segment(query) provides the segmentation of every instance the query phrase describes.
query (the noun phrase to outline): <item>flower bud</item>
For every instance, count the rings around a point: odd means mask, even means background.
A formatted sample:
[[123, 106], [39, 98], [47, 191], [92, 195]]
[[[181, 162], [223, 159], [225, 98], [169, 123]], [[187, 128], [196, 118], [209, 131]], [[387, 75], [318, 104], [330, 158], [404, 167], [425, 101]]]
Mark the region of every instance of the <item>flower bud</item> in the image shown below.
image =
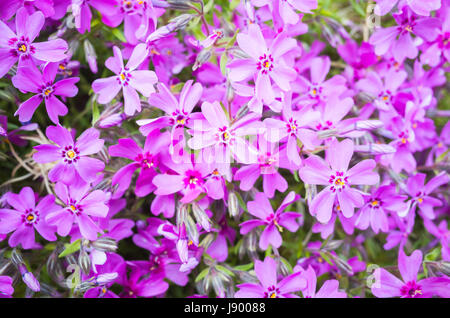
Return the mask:
[[22, 277], [23, 282], [33, 291], [36, 292], [40, 291], [40, 286], [39, 282], [31, 272], [30, 273], [25, 265], [26, 264], [20, 264], [18, 267], [18, 269]]
[[192, 203], [192, 211], [194, 216], [196, 220], [202, 227], [204, 229], [208, 232], [211, 230], [211, 221], [208, 216], [205, 212], [196, 202]]
[[231, 191], [228, 196], [228, 202], [227, 200], [228, 206], [228, 210], [229, 214], [231, 217], [235, 217], [239, 215], [240, 208], [237, 196], [235, 192]]
[[118, 273], [116, 272], [112, 272], [110, 273], [106, 273], [98, 275], [95, 279], [95, 283], [98, 285], [102, 285], [107, 284], [112, 282], [118, 277]]
[[116, 113], [118, 114], [113, 114], [97, 122], [98, 127], [101, 128], [108, 128], [118, 126], [126, 119], [126, 115], [123, 113]]
[[89, 275], [91, 268], [91, 260], [86, 250], [83, 249], [82, 248], [78, 257], [78, 263], [83, 272], [87, 275]]
[[176, 221], [177, 227], [180, 227], [180, 225], [185, 223], [187, 218], [188, 212], [188, 206], [184, 204], [179, 204], [176, 211]]
[[114, 252], [118, 249], [117, 242], [113, 239], [105, 237], [102, 237], [91, 243], [91, 246], [97, 250], [104, 252]]
[[197, 56], [196, 60], [192, 68], [194, 72], [198, 68], [205, 63], [210, 59], [212, 55], [211, 50], [207, 49], [204, 49], [200, 51], [200, 52]]
[[384, 144], [368, 143], [370, 144], [360, 145], [355, 145], [354, 147], [354, 151], [357, 152], [365, 153], [375, 155], [388, 154], [397, 152], [396, 151], [396, 149], [390, 145]]
[[190, 5], [189, 0], [167, 0], [167, 4], [168, 4], [170, 9], [178, 10], [183, 11], [188, 11], [192, 9], [192, 8]]
[[97, 64], [97, 56], [94, 49], [93, 45], [86, 39], [83, 43], [84, 51], [86, 59], [90, 68], [93, 73], [97, 73], [98, 69]]
[[322, 248], [328, 251], [336, 250], [338, 248], [342, 245], [343, 241], [344, 240], [331, 240], [327, 242], [327, 244]]
[[186, 232], [189, 239], [192, 240], [193, 244], [197, 246], [199, 241], [199, 234], [197, 226], [192, 217], [188, 215], [185, 223], [186, 227]]

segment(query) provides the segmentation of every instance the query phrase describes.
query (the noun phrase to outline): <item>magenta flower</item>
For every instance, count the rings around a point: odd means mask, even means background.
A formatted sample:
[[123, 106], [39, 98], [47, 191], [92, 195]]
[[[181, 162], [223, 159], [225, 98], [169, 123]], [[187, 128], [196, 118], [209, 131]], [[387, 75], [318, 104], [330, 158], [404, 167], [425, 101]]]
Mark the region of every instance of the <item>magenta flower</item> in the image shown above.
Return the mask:
[[100, 134], [95, 128], [90, 128], [86, 130], [74, 141], [71, 133], [65, 128], [61, 126], [49, 126], [46, 130], [47, 137], [57, 145], [48, 144], [40, 145], [34, 147], [37, 151], [33, 156], [34, 160], [39, 163], [47, 163], [59, 161], [50, 171], [48, 176], [51, 182], [61, 181], [67, 184], [76, 183], [76, 179], [81, 179], [87, 182], [91, 182], [95, 179], [97, 174], [103, 170], [105, 166], [101, 160], [89, 157], [88, 156], [98, 152], [103, 148], [104, 140], [98, 138]]
[[147, 56], [147, 52], [145, 44], [140, 44], [135, 47], [130, 58], [124, 67], [122, 55], [120, 48], [113, 46], [114, 56], [107, 59], [105, 63], [106, 67], [117, 75], [106, 78], [98, 79], [93, 82], [92, 87], [95, 93], [99, 94], [98, 102], [102, 104], [109, 103], [119, 92], [122, 88], [123, 94], [125, 115], [132, 116], [136, 111], [141, 112], [141, 103], [138, 94], [136, 90], [146, 97], [149, 97], [155, 90], [153, 86], [157, 81], [156, 75], [153, 71], [145, 70], [135, 70], [143, 61]]
[[140, 132], [145, 136], [146, 136], [156, 129], [160, 129], [166, 127], [171, 127], [171, 141], [170, 148], [173, 153], [173, 143], [175, 136], [175, 131], [187, 127], [192, 127], [194, 121], [201, 118], [201, 113], [192, 113], [193, 108], [198, 104], [203, 92], [203, 86], [199, 83], [193, 84], [193, 80], [188, 80], [182, 88], [179, 99], [174, 96], [165, 84], [161, 83], [157, 84], [158, 93], [152, 94], [148, 100], [149, 104], [165, 111], [166, 115], [153, 119], [145, 119], [136, 122], [141, 125]]
[[247, 165], [240, 168], [236, 172], [233, 179], [240, 182], [240, 189], [244, 191], [249, 191], [261, 175], [263, 179], [263, 189], [266, 196], [270, 198], [274, 196], [276, 190], [282, 192], [286, 191], [288, 187], [288, 183], [278, 171], [277, 167], [290, 168], [286, 154], [286, 151], [276, 150], [277, 144], [271, 143], [267, 145], [265, 140], [264, 140], [258, 144], [258, 163]]
[[437, 32], [440, 26], [440, 21], [436, 18], [423, 18], [417, 17], [408, 7], [403, 7], [399, 13], [393, 15], [398, 25], [386, 28], [381, 28], [374, 32], [369, 41], [373, 45], [375, 46], [375, 52], [378, 56], [382, 56], [390, 50], [397, 62], [403, 62], [406, 57], [413, 59], [417, 56], [418, 50], [411, 36], [413, 34], [422, 38], [428, 41], [432, 41], [436, 38], [438, 34]]
[[236, 59], [227, 65], [230, 70], [229, 77], [231, 81], [242, 81], [250, 78], [255, 81], [255, 89], [256, 97], [269, 105], [275, 99], [274, 90], [272, 86], [271, 79], [275, 82], [282, 91], [289, 91], [291, 87], [290, 83], [295, 79], [297, 75], [294, 69], [285, 62], [283, 56], [288, 52], [297, 46], [296, 40], [287, 37], [285, 32], [281, 33], [274, 39], [269, 48], [267, 45], [260, 28], [257, 24], [248, 25], [248, 34], [240, 33], [236, 36], [240, 48], [250, 57], [245, 59]]
[[175, 172], [177, 174], [172, 174], [166, 173], [157, 175], [153, 179], [153, 183], [157, 188], [154, 194], [161, 195], [166, 195], [180, 192], [184, 195], [180, 201], [184, 203], [188, 203], [194, 200], [202, 193], [207, 193], [207, 189], [205, 185], [205, 177], [208, 175], [207, 166], [193, 163], [192, 159], [187, 156], [180, 158], [184, 161], [177, 163], [170, 160], [165, 161], [165, 165]]
[[156, 26], [156, 20], [157, 16], [152, 4], [153, 1], [147, 0], [129, 0], [125, 1], [119, 0], [114, 0], [114, 4], [115, 10], [103, 10], [102, 20], [104, 23], [112, 28], [118, 27], [124, 21], [124, 35], [128, 43], [133, 44], [138, 43], [138, 39], [142, 39], [147, 35], [148, 31], [154, 29]]
[[264, 124], [266, 127], [266, 138], [271, 142], [287, 141], [287, 157], [294, 165], [299, 166], [301, 163], [298, 147], [298, 139], [304, 144], [305, 148], [310, 150], [314, 149], [316, 139], [316, 133], [309, 128], [311, 124], [319, 120], [320, 118], [320, 113], [316, 111], [313, 111], [307, 107], [302, 108], [298, 111], [293, 111], [291, 105], [290, 96], [285, 96], [285, 99], [282, 111], [282, 116], [280, 119], [268, 118], [264, 120]]
[[35, 111], [44, 99], [47, 112], [49, 117], [54, 124], [59, 124], [59, 116], [63, 116], [67, 114], [68, 110], [65, 104], [60, 101], [56, 96], [69, 97], [74, 97], [78, 92], [78, 88], [74, 85], [79, 81], [79, 77], [73, 77], [60, 80], [55, 83], [55, 78], [59, 67], [59, 63], [49, 63], [44, 66], [42, 73], [33, 65], [29, 65], [25, 67], [20, 67], [17, 73], [12, 79], [13, 85], [23, 92], [29, 92], [37, 94], [21, 104], [14, 115], [19, 115], [19, 120], [23, 122], [29, 121], [32, 117]]
[[54, 204], [55, 199], [53, 195], [48, 195], [40, 200], [36, 206], [36, 195], [30, 187], [24, 187], [19, 194], [9, 193], [6, 196], [6, 202], [14, 209], [0, 209], [0, 233], [4, 234], [15, 231], [10, 237], [8, 243], [12, 248], [20, 244], [25, 249], [37, 248], [41, 246], [35, 242], [35, 229], [46, 241], [56, 241], [55, 231], [55, 227], [48, 224], [45, 219], [48, 214], [53, 212], [59, 208]]
[[[416, 14], [425, 16], [429, 16], [431, 11], [438, 10], [441, 6], [441, 0], [429, 0], [425, 1], [421, 0], [407, 0], [406, 3]], [[375, 8], [374, 13], [381, 16], [385, 15], [393, 9], [395, 5], [399, 3], [399, 0], [376, 0], [377, 4]]]
[[435, 219], [434, 207], [442, 206], [442, 202], [440, 200], [430, 196], [430, 195], [434, 190], [443, 185], [448, 183], [450, 179], [447, 173], [444, 171], [439, 174], [430, 180], [425, 184], [426, 175], [422, 173], [418, 173], [415, 175], [410, 177], [407, 182], [406, 192], [411, 196], [411, 200], [407, 202], [411, 210], [406, 209], [400, 216], [405, 216], [409, 211], [415, 211], [417, 206], [421, 213], [422, 217], [430, 219]]
[[75, 19], [75, 25], [78, 31], [83, 34], [87, 31], [90, 32], [91, 21], [92, 17], [92, 13], [89, 6], [90, 5], [102, 13], [102, 16], [106, 14], [114, 14], [117, 10], [117, 4], [116, 0], [72, 0], [72, 13]]
[[326, 280], [318, 291], [316, 292], [317, 281], [317, 277], [316, 273], [310, 264], [306, 270], [305, 270], [299, 266], [299, 269], [302, 274], [301, 276], [306, 280], [307, 284], [306, 288], [302, 290], [302, 294], [304, 298], [346, 298], [347, 296], [345, 292], [339, 291], [339, 281], [334, 279], [332, 280]]
[[44, 42], [35, 43], [33, 42], [38, 35], [44, 24], [45, 19], [43, 13], [38, 11], [29, 16], [25, 8], [22, 8], [17, 11], [15, 22], [16, 22], [16, 34], [2, 21], [0, 21], [0, 59], [2, 62], [0, 65], [0, 78], [4, 76], [19, 59], [19, 67], [23, 66], [26, 61], [32, 59], [48, 62], [57, 62], [65, 58], [68, 47], [67, 43], [61, 39], [57, 39]]
[[58, 197], [63, 202], [64, 206], [56, 211], [49, 213], [46, 217], [46, 221], [50, 224], [57, 226], [57, 233], [62, 236], [67, 236], [71, 230], [74, 223], [77, 223], [82, 236], [87, 239], [93, 241], [97, 239], [97, 233], [101, 233], [102, 229], [93, 221], [91, 217], [98, 217], [103, 218], [107, 216], [109, 207], [105, 204], [108, 198], [106, 193], [100, 190], [91, 191], [89, 183], [79, 183], [68, 186], [59, 181], [55, 186], [55, 192]]
[[373, 274], [375, 281], [371, 288], [372, 293], [379, 298], [399, 297], [404, 298], [430, 298], [435, 295], [446, 298], [450, 297], [450, 293], [449, 286], [450, 282], [448, 278], [434, 277], [418, 280], [417, 277], [419, 271], [422, 264], [422, 252], [419, 250], [415, 250], [409, 257], [404, 253], [403, 249], [400, 249], [398, 259], [398, 267], [403, 281], [382, 268], [377, 268]]
[[277, 210], [274, 212], [270, 203], [270, 202], [264, 193], [256, 193], [254, 201], [249, 201], [247, 205], [250, 214], [258, 218], [256, 219], [246, 221], [240, 224], [240, 233], [244, 235], [251, 231], [254, 228], [258, 226], [265, 226], [265, 228], [261, 235], [259, 242], [260, 248], [264, 250], [268, 249], [269, 244], [276, 248], [280, 247], [282, 243], [282, 238], [280, 234], [283, 230], [284, 227], [291, 232], [296, 232], [299, 227], [297, 220], [295, 220], [302, 216], [296, 212], [283, 212], [288, 206], [298, 199], [298, 196], [292, 190], [285, 198]]
[[217, 101], [213, 103], [205, 102], [202, 105], [202, 113], [207, 121], [196, 121], [194, 127], [190, 132], [192, 137], [188, 142], [188, 146], [194, 150], [203, 149], [203, 158], [207, 163], [216, 162], [222, 164], [218, 170], [224, 175], [229, 175], [229, 166], [232, 155], [238, 162], [245, 163], [256, 163], [257, 150], [245, 140], [245, 135], [255, 135], [263, 132], [263, 126], [261, 122], [257, 121], [261, 115], [250, 113], [237, 120], [233, 121], [229, 119], [221, 105]]
[[348, 167], [354, 151], [354, 142], [350, 139], [346, 139], [339, 143], [337, 140], [333, 140], [326, 152], [326, 161], [314, 154], [304, 161], [304, 166], [299, 170], [299, 174], [302, 180], [306, 183], [327, 186], [321, 192], [316, 195], [311, 203], [311, 213], [316, 216], [321, 223], [326, 223], [331, 219], [333, 205], [337, 197], [341, 211], [347, 219], [353, 216], [355, 207], [359, 207], [364, 204], [364, 200], [361, 194], [358, 190], [351, 188], [351, 185], [372, 185], [379, 182], [379, 175], [373, 171], [376, 165], [375, 161], [371, 159], [363, 160], [350, 169]]
[[10, 298], [14, 292], [14, 288], [12, 286], [13, 280], [11, 277], [7, 276], [0, 276], [0, 298]]
[[142, 168], [137, 179], [135, 192], [137, 196], [145, 196], [152, 192], [156, 187], [153, 185], [152, 180], [157, 173], [157, 169], [163, 168], [160, 162], [164, 157], [162, 152], [169, 144], [168, 134], [160, 134], [159, 131], [154, 131], [147, 136], [143, 151], [133, 139], [119, 139], [117, 145], [113, 145], [109, 149], [110, 156], [127, 158], [133, 161], [133, 162], [123, 167], [117, 171], [112, 180], [112, 186], [118, 185], [115, 195], [120, 196], [130, 185], [132, 176], [137, 169]]
[[395, 186], [390, 185], [386, 185], [373, 190], [371, 196], [367, 196], [366, 204], [360, 209], [355, 225], [360, 229], [364, 230], [371, 226], [372, 230], [377, 234], [380, 230], [383, 232], [388, 232], [389, 228], [388, 217], [387, 213], [397, 213], [406, 210], [407, 207], [404, 201], [407, 197], [396, 193]]
[[440, 225], [436, 225], [431, 221], [427, 219], [424, 219], [424, 225], [427, 230], [440, 241], [442, 249], [441, 248], [442, 259], [446, 261], [450, 261], [450, 231], [447, 224], [447, 220], [443, 220], [438, 224]]
[[237, 285], [240, 290], [235, 293], [235, 298], [297, 298], [299, 297], [292, 292], [296, 292], [306, 287], [306, 280], [302, 278], [300, 272], [294, 273], [286, 277], [279, 282], [278, 283], [277, 270], [277, 265], [274, 259], [270, 257], [266, 257], [263, 263], [257, 259], [255, 262], [255, 272], [260, 284], [248, 283]]

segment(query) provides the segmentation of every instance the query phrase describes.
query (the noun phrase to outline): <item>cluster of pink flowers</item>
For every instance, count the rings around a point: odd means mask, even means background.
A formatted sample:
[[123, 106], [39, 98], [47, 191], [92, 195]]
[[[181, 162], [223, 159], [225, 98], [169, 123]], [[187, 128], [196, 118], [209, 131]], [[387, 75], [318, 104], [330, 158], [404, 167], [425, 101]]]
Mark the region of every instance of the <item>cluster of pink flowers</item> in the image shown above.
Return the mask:
[[[450, 231], [447, 224], [450, 214], [448, 201], [450, 128], [447, 111], [440, 106], [449, 101], [445, 88], [450, 59], [450, 0], [378, 0], [373, 14], [392, 26], [344, 25], [335, 17], [325, 15], [318, 0], [261, 0], [231, 1], [225, 6], [208, 6], [201, 1], [123, 0], [2, 0], [0, 4], [0, 82], [14, 102], [0, 119], [0, 150], [18, 162], [18, 168], [6, 168], [8, 177], [0, 187], [0, 245], [13, 251], [7, 258], [15, 270], [0, 272], [0, 297], [12, 297], [15, 284], [26, 283], [28, 290], [43, 296], [52, 285], [66, 288], [61, 297], [135, 297], [174, 296], [173, 290], [189, 285], [197, 288], [189, 296], [278, 298], [283, 297], [324, 298], [367, 297], [450, 297]], [[39, 264], [25, 264], [20, 251], [37, 252], [48, 258], [45, 277]], [[54, 269], [71, 265], [69, 257], [77, 259], [76, 282], [69, 282]], [[379, 266], [398, 264], [401, 279]], [[20, 274], [22, 282], [12, 279]]]

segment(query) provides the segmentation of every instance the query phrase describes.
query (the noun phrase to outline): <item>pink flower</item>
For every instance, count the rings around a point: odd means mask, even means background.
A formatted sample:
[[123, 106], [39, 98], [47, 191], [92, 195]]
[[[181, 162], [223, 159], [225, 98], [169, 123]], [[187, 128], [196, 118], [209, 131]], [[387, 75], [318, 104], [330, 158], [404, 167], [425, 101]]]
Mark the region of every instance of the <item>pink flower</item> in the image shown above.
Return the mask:
[[417, 277], [419, 271], [422, 264], [422, 252], [419, 250], [415, 250], [409, 257], [404, 253], [403, 249], [400, 249], [398, 260], [398, 268], [403, 280], [401, 280], [384, 269], [382, 268], [377, 268], [373, 274], [375, 281], [371, 288], [372, 293], [377, 297], [382, 298], [394, 297], [409, 298], [430, 298], [435, 295], [446, 298], [450, 297], [450, 281], [448, 278], [434, 277], [418, 280]]
[[348, 218], [353, 216], [355, 207], [359, 207], [364, 204], [364, 200], [361, 194], [358, 190], [351, 188], [351, 185], [372, 185], [379, 182], [379, 175], [373, 171], [376, 165], [375, 161], [371, 159], [363, 160], [350, 169], [348, 167], [354, 151], [354, 142], [350, 139], [346, 139], [339, 143], [335, 138], [332, 142], [326, 152], [326, 161], [314, 154], [304, 161], [304, 166], [299, 170], [299, 174], [302, 180], [306, 183], [327, 186], [321, 192], [316, 195], [311, 203], [311, 213], [316, 216], [321, 223], [327, 223], [330, 219], [332, 214], [332, 210], [336, 197], [344, 216]]
[[248, 34], [240, 33], [237, 36], [237, 41], [241, 49], [250, 56], [245, 59], [236, 59], [227, 65], [230, 70], [229, 77], [231, 81], [242, 81], [250, 78], [255, 81], [256, 97], [269, 105], [275, 99], [274, 90], [272, 86], [271, 79], [275, 82], [282, 91], [289, 91], [291, 88], [290, 83], [295, 79], [297, 75], [294, 69], [285, 62], [283, 56], [288, 52], [297, 46], [296, 40], [287, 37], [286, 33], [281, 33], [274, 39], [269, 48], [259, 26], [255, 24], [248, 25]]
[[254, 201], [249, 201], [247, 205], [249, 213], [259, 219], [255, 219], [244, 222], [240, 224], [240, 233], [244, 235], [251, 231], [254, 228], [258, 226], [265, 226], [265, 228], [261, 235], [259, 242], [260, 248], [264, 250], [268, 249], [269, 244], [276, 248], [280, 247], [282, 243], [282, 238], [280, 234], [283, 230], [285, 228], [292, 232], [296, 232], [299, 227], [296, 219], [302, 216], [296, 212], [284, 212], [282, 211], [295, 201], [298, 197], [292, 190], [285, 198], [277, 210], [274, 212], [270, 203], [270, 202], [264, 193], [256, 193]]
[[17, 73], [12, 79], [13, 85], [23, 92], [30, 92], [37, 94], [21, 104], [14, 115], [19, 115], [19, 121], [26, 122], [30, 120], [38, 106], [44, 101], [48, 115], [53, 123], [59, 124], [59, 116], [63, 116], [67, 114], [68, 110], [65, 104], [60, 101], [56, 96], [73, 97], [78, 93], [78, 89], [75, 85], [80, 79], [77, 77], [66, 78], [55, 82], [55, 78], [59, 67], [59, 63], [47, 63], [44, 67], [42, 73], [32, 64], [25, 66], [19, 68]]
[[92, 87], [95, 93], [99, 94], [98, 102], [102, 104], [109, 103], [119, 92], [122, 88], [124, 100], [125, 114], [131, 117], [136, 111], [141, 112], [141, 103], [138, 94], [136, 90], [146, 97], [149, 97], [155, 90], [153, 86], [157, 81], [156, 75], [153, 71], [145, 70], [135, 70], [143, 61], [147, 56], [147, 51], [144, 43], [136, 46], [132, 53], [125, 67], [123, 63], [122, 53], [117, 46], [113, 46], [114, 56], [107, 59], [105, 63], [106, 67], [117, 75], [106, 78], [98, 79], [93, 82]]
[[32, 156], [34, 160], [39, 163], [46, 163], [59, 161], [50, 171], [48, 176], [51, 182], [61, 181], [67, 184], [76, 183], [77, 179], [81, 179], [87, 182], [91, 182], [95, 179], [97, 174], [103, 170], [105, 166], [101, 160], [89, 157], [88, 156], [98, 152], [103, 148], [104, 141], [98, 138], [100, 134], [95, 128], [90, 128], [83, 132], [74, 143], [74, 141], [71, 133], [65, 128], [61, 126], [49, 126], [46, 131], [46, 135], [52, 141], [57, 145], [48, 144], [33, 147], [38, 151]]
[[74, 223], [77, 223], [82, 236], [87, 239], [93, 241], [97, 239], [97, 234], [102, 232], [101, 228], [93, 221], [91, 217], [96, 217], [103, 218], [107, 216], [109, 207], [106, 205], [107, 197], [106, 193], [100, 190], [95, 190], [91, 191], [89, 183], [79, 183], [68, 186], [58, 181], [55, 186], [56, 195], [62, 200], [64, 206], [56, 211], [49, 213], [46, 217], [46, 221], [50, 224], [57, 226], [57, 233], [62, 236], [67, 236], [70, 232]]
[[55, 233], [56, 228], [48, 224], [45, 219], [48, 214], [53, 212], [59, 208], [54, 204], [55, 199], [53, 195], [48, 195], [40, 200], [36, 206], [36, 195], [30, 187], [24, 187], [19, 194], [9, 193], [6, 196], [6, 202], [14, 209], [0, 209], [0, 233], [4, 234], [15, 231], [10, 237], [8, 242], [11, 248], [21, 244], [24, 249], [40, 247], [35, 241], [35, 230], [48, 241], [56, 241]]

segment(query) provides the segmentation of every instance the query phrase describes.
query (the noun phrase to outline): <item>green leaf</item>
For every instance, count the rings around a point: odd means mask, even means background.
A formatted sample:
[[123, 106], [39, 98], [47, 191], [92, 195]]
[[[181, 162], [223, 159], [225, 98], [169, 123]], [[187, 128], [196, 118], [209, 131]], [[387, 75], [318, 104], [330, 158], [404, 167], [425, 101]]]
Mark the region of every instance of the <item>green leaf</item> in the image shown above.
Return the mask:
[[361, 4], [356, 2], [355, 0], [351, 0], [351, 4], [353, 8], [354, 8], [357, 13], [363, 17], [367, 16], [366, 15], [364, 10], [361, 6]]
[[334, 266], [334, 265], [331, 260], [327, 254], [321, 251], [320, 254], [323, 259], [329, 264], [332, 266]]
[[281, 257], [280, 258], [281, 262], [287, 267], [290, 273], [294, 272], [293, 271], [293, 269], [291, 265], [285, 258]]
[[208, 267], [206, 268], [199, 273], [199, 274], [195, 279], [195, 283], [199, 282], [200, 281], [209, 273], [209, 269], [211, 268]]
[[100, 116], [100, 113], [97, 102], [94, 99], [92, 102], [92, 123], [91, 121], [92, 126], [96, 123]]
[[236, 42], [237, 34], [239, 33], [240, 29], [237, 29], [235, 33], [231, 39], [230, 39], [226, 45], [226, 47], [227, 49], [233, 47], [234, 43]]
[[228, 60], [228, 56], [226, 51], [221, 55], [220, 62], [220, 68], [221, 72], [225, 77], [226, 75], [226, 64]]
[[233, 268], [237, 271], [248, 271], [252, 269], [253, 267], [253, 263], [248, 263], [250, 264], [240, 265]]
[[127, 42], [127, 41], [124, 36], [121, 30], [117, 28], [113, 28], [112, 30], [112, 34], [118, 39], [122, 42]]
[[215, 267], [217, 270], [227, 274], [232, 277], [236, 275], [231, 271], [225, 267], [220, 265], [216, 265]]
[[71, 254], [79, 250], [81, 245], [81, 240], [79, 239], [70, 244], [65, 244], [65, 250], [58, 255], [59, 258], [61, 258]]

